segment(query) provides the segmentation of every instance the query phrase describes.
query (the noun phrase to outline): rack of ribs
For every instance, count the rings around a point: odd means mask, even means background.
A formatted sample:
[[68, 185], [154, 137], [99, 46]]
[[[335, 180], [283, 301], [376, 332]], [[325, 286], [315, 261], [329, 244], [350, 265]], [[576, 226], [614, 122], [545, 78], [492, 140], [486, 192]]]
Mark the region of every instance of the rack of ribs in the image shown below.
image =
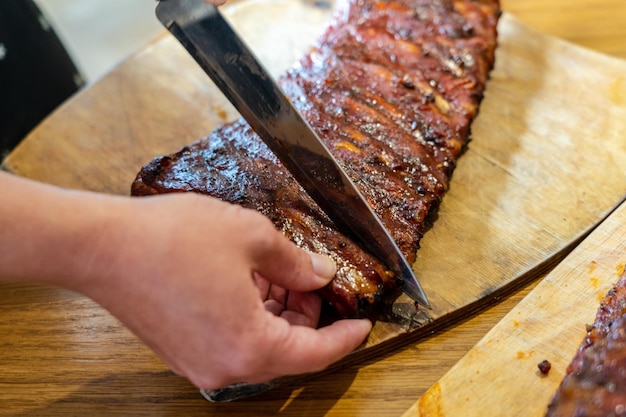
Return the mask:
[[[278, 80], [279, 85], [321, 138], [358, 187], [390, 233], [409, 262], [413, 263], [425, 228], [427, 215], [438, 205], [447, 189], [457, 160], [469, 140], [471, 122], [475, 118], [494, 59], [500, 10], [498, 0], [346, 0], [339, 8], [332, 23], [306, 55]], [[393, 273], [337, 228], [310, 198], [243, 119], [218, 128], [206, 137], [170, 155], [157, 157], [142, 168], [132, 186], [131, 194], [135, 196], [187, 191], [202, 193], [257, 210], [272, 220], [278, 229], [302, 248], [328, 255], [336, 261], [339, 270], [332, 282], [320, 291], [321, 296], [344, 317], [374, 317], [397, 296], [399, 283]]]
[[626, 271], [619, 280], [603, 299], [597, 312], [595, 321], [589, 328], [586, 336], [582, 342], [578, 351], [567, 368], [565, 376], [548, 407], [546, 417], [567, 416], [626, 416], [626, 386], [624, 382], [626, 371]]

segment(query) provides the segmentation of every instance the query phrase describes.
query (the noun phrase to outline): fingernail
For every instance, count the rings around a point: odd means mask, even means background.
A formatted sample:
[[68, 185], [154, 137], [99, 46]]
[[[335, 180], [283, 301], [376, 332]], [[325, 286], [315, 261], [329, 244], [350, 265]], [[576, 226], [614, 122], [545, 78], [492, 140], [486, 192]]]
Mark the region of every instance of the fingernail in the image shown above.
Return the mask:
[[367, 329], [367, 332], [371, 331], [373, 327], [373, 324], [371, 320], [367, 319], [360, 319], [361, 323], [364, 328]]
[[335, 262], [330, 258], [326, 256], [314, 253], [310, 253], [312, 263], [314, 272], [319, 276], [325, 278], [329, 280], [333, 278], [337, 270]]

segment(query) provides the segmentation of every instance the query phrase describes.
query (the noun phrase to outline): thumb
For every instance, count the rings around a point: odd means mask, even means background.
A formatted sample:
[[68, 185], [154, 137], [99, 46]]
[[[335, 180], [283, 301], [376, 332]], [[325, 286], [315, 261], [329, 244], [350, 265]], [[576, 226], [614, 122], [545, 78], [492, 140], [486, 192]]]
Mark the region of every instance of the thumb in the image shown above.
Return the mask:
[[255, 271], [268, 281], [286, 289], [301, 292], [311, 291], [322, 287], [330, 282], [336, 272], [336, 266], [333, 260], [326, 256], [308, 252], [298, 247], [278, 231], [274, 230], [275, 234], [266, 244], [256, 248], [253, 254], [253, 258]]

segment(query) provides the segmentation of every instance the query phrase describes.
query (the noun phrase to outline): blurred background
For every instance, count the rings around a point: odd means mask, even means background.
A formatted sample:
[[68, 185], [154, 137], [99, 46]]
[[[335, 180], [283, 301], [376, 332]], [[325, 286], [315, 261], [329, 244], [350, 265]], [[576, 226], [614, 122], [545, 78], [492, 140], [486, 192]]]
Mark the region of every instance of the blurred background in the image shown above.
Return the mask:
[[142, 47], [164, 29], [156, 19], [154, 12], [157, 2], [153, 0], [36, 0], [36, 3], [51, 23], [87, 82], [92, 83], [100, 78], [121, 61]]

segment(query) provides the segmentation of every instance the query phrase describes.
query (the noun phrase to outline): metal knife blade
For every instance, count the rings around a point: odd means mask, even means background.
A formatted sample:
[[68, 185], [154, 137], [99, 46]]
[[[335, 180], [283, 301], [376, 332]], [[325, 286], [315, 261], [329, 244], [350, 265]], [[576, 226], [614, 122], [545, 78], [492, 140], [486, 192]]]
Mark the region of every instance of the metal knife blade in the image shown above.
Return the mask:
[[382, 262], [403, 281], [402, 289], [410, 298], [429, 308], [429, 302], [411, 267], [378, 217], [327, 148], [289, 100], [245, 44], [222, 16], [218, 9], [202, 0], [160, 0], [156, 10], [157, 17], [187, 50], [311, 197], [343, 232], [347, 232]]

